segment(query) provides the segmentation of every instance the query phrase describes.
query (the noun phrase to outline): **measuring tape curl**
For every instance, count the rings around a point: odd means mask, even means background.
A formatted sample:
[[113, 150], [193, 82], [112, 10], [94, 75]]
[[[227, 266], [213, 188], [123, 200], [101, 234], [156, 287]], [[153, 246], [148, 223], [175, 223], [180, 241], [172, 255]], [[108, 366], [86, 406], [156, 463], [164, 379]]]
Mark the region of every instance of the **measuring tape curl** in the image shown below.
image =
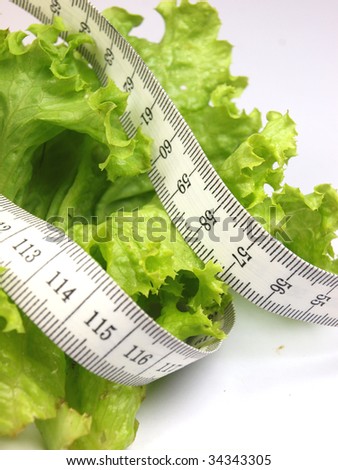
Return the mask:
[[[9, 0], [45, 23], [52, 23], [54, 15], [61, 15], [69, 31], [84, 30], [93, 37], [97, 46], [95, 52], [81, 45], [80, 51], [92, 66], [102, 83], [106, 83], [109, 76], [122, 90], [126, 83], [130, 92], [127, 108], [120, 120], [128, 136], [133, 137], [150, 109], [152, 118], [146, 121], [146, 132], [153, 140], [152, 168], [149, 175], [160, 200], [185, 240], [205, 263], [210, 260], [223, 266], [220, 278], [248, 300], [269, 311], [291, 318], [331, 326], [338, 326], [338, 277], [311, 265], [292, 253], [260, 226], [233, 196], [211, 165], [185, 121], [161, 86], [131, 45], [85, 0]], [[89, 256], [84, 254], [71, 240], [53, 244], [55, 251], [38, 272], [33, 274], [28, 268], [19, 274], [13, 272], [13, 259], [10, 254], [5, 261], [11, 264], [9, 272], [4, 274], [3, 286], [16, 303], [36, 322], [45, 333], [73, 358], [98, 374], [121, 383], [136, 384], [146, 383], [202, 357], [208, 353], [180, 342], [163, 330], [134, 303]], [[41, 295], [38, 279], [46, 268], [50, 270], [49, 284], [53, 285], [61, 279], [55, 262], [60, 262], [66, 273], [61, 277], [76, 279], [83, 287], [83, 291], [90, 294], [74, 311], [63, 311], [63, 321], [55, 317], [47, 306], [49, 300]], [[44, 237], [49, 229], [44, 222], [29, 215], [2, 197], [0, 203], [15, 231], [10, 240], [11, 246], [22, 231], [32, 234], [28, 244], [34, 246], [34, 240], [45, 243]], [[87, 326], [99, 320], [97, 310], [98, 292], [108, 299], [110, 315], [119, 310], [128, 326], [116, 326], [113, 320], [102, 334], [101, 342], [91, 344], [86, 338], [87, 330], [80, 334], [79, 319]], [[201, 221], [198, 237], [188, 221], [192, 219]], [[167, 142], [171, 143], [171, 159], [161, 158]], [[229, 329], [233, 313], [231, 305], [225, 315], [226, 323], [225, 329]], [[34, 252], [25, 252], [25, 247], [18, 238], [17, 250], [27, 256], [34, 256]], [[185, 185], [185, 174], [189, 179], [189, 192], [180, 191], [180, 184]], [[222, 230], [220, 220], [232, 221], [229, 230]], [[214, 240], [207, 236], [212, 224]], [[114, 364], [108, 361], [113, 350], [114, 360]], [[138, 343], [134, 339], [136, 329], [139, 335]], [[86, 268], [76, 264], [79, 258]], [[121, 336], [116, 342], [117, 330]]]

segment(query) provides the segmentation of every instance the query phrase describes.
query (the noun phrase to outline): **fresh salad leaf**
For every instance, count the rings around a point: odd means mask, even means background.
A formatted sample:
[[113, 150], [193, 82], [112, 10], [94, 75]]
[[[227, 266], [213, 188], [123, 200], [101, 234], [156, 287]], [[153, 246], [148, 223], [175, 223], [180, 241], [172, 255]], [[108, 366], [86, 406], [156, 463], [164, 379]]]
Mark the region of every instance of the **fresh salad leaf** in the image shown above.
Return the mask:
[[[14, 436], [35, 419], [47, 419], [55, 416], [56, 407], [64, 392], [65, 361], [64, 354], [31, 322], [23, 316], [23, 322], [25, 333], [20, 333], [16, 331], [0, 332], [0, 436]], [[1, 308], [5, 304], [2, 299]]]
[[284, 176], [284, 169], [290, 157], [296, 156], [296, 145], [295, 138], [297, 134], [295, 128], [295, 124], [291, 119], [287, 113], [285, 116], [275, 112], [267, 115], [268, 122], [260, 133], [254, 133], [239, 146], [220, 166], [218, 170], [219, 174], [232, 192], [248, 210], [252, 207], [263, 201], [267, 197], [265, 185], [269, 185], [272, 189], [276, 190], [280, 189]]
[[[126, 106], [127, 96], [111, 82], [102, 89], [93, 71], [74, 49], [80, 45], [93, 41], [83, 34], [70, 36], [68, 44], [54, 44], [60, 32], [65, 29], [59, 17], [54, 26], [34, 25], [29, 29], [37, 35], [37, 39], [27, 46], [22, 45], [23, 33], [2, 33], [0, 64], [1, 87], [0, 92], [0, 155], [0, 186], [3, 193], [18, 204], [41, 217], [56, 216], [66, 216], [68, 208], [72, 207], [84, 216], [95, 215], [95, 204], [106, 188], [108, 179], [113, 180], [120, 176], [134, 176], [150, 169], [150, 140], [140, 134], [133, 140], [128, 139], [121, 126], [119, 119]], [[83, 154], [87, 154], [90, 161], [84, 162]], [[99, 167], [107, 169], [103, 175]]]
[[338, 274], [338, 259], [335, 255], [332, 245], [332, 240], [336, 238], [336, 233], [338, 226], [338, 193], [329, 184], [323, 184], [315, 187], [312, 193], [305, 195], [302, 194], [299, 189], [284, 185], [282, 191], [273, 195], [273, 202], [276, 206], [281, 208], [288, 217], [286, 224], [286, 229], [290, 239], [285, 241], [285, 245], [300, 256], [315, 265], [321, 268]]

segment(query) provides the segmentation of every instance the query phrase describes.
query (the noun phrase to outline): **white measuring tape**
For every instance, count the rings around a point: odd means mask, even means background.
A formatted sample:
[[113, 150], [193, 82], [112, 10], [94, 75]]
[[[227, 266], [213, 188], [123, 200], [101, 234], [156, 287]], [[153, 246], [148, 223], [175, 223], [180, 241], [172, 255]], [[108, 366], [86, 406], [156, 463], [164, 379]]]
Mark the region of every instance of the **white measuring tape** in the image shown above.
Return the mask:
[[[54, 227], [20, 208], [4, 197], [0, 195], [0, 266], [5, 267], [6, 271], [2, 276], [1, 286], [18, 306], [40, 327], [42, 331], [73, 359], [97, 374], [114, 381], [126, 384], [137, 385], [148, 383], [183, 367], [209, 354], [218, 348], [220, 341], [215, 341], [210, 345], [203, 347], [203, 343], [210, 344], [210, 337], [195, 337], [190, 345], [180, 341], [162, 328], [140, 308], [84, 250]], [[224, 313], [223, 325], [226, 332], [232, 328], [234, 315], [231, 303]]]
[[[223, 266], [220, 278], [253, 303], [269, 311], [292, 318], [330, 326], [338, 326], [338, 276], [324, 271], [305, 262], [268, 234], [248, 213], [228, 190], [209, 162], [188, 126], [162, 88], [135, 51], [97, 11], [85, 0], [9, 0], [30, 13], [44, 23], [52, 22], [54, 15], [61, 15], [69, 31], [85, 31], [93, 37], [97, 46], [95, 54], [82, 46], [81, 51], [104, 84], [109, 76], [121, 89], [127, 86], [130, 93], [127, 110], [120, 119], [127, 134], [132, 137], [139, 126], [154, 140], [150, 178], [166, 210], [187, 242], [204, 262], [211, 260]], [[2, 222], [9, 229], [0, 231], [2, 243], [0, 263], [7, 262], [9, 269], [3, 276], [3, 288], [33, 321], [70, 356], [97, 374], [122, 383], [135, 384], [148, 383], [209, 353], [177, 340], [162, 329], [129, 298], [94, 261], [70, 240], [52, 244], [44, 239], [51, 229], [46, 223], [29, 215], [5, 199], [0, 198]], [[62, 282], [69, 279], [74, 280], [78, 289], [82, 296], [78, 304], [71, 309], [53, 298]], [[230, 330], [233, 313], [231, 305], [225, 315], [225, 330]], [[197, 221], [198, 227], [191, 228], [190, 220]], [[227, 221], [226, 231], [222, 221]]]

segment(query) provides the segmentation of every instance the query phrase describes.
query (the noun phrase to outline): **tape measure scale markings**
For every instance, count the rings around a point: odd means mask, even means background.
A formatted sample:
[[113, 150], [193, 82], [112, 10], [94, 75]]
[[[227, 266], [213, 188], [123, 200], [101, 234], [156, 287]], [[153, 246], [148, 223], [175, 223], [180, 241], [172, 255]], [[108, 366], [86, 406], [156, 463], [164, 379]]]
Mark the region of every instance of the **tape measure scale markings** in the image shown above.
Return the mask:
[[[76, 361], [97, 374], [114, 381], [130, 385], [139, 385], [151, 382], [207, 355], [217, 349], [220, 343], [205, 337], [195, 337], [191, 346], [175, 338], [162, 328], [138, 306], [84, 250], [66, 236], [60, 236], [60, 232], [46, 222], [31, 215], [0, 195], [0, 211], [2, 224], [0, 232], [1, 253], [0, 264], [7, 269], [2, 275], [2, 287], [19, 307], [65, 352]], [[231, 329], [234, 316], [231, 303], [224, 313], [224, 328], [227, 332]], [[71, 296], [76, 298], [75, 302], [67, 302]]]
[[[151, 180], [166, 210], [184, 237], [203, 261], [214, 260], [222, 266], [221, 279], [250, 301], [265, 309], [288, 317], [337, 327], [338, 277], [306, 263], [273, 238], [253, 219], [228, 190], [209, 162], [187, 125], [159, 84], [133, 49], [90, 4], [84, 1], [59, 0], [50, 4], [42, 1], [12, 0], [44, 23], [52, 21], [54, 14], [61, 14], [70, 30], [90, 32], [98, 46], [95, 54], [84, 48], [80, 49], [103, 82], [108, 74], [121, 89], [129, 85], [130, 96], [128, 107], [121, 120], [128, 135], [133, 136], [141, 123], [154, 141], [153, 167], [150, 173]], [[105, 324], [99, 346], [80, 343], [86, 339], [73, 338], [78, 326], [78, 313], [82, 315], [83, 338], [94, 321], [99, 319], [94, 307], [102, 302], [97, 300], [96, 286], [89, 299], [82, 300], [90, 306], [89, 310], [77, 307], [76, 312], [68, 312], [69, 330], [50, 314], [45, 315], [46, 298], [41, 301], [40, 287], [36, 286], [36, 295], [33, 290], [35, 271], [29, 289], [29, 296], [25, 297], [24, 291], [10, 290], [14, 285], [19, 287], [21, 281], [5, 272], [4, 288], [19, 305], [23, 297], [22, 308], [27, 314], [32, 307], [42, 329], [55, 341], [53, 334], [65, 333], [59, 346], [78, 361], [95, 372], [113, 380], [131, 384], [147, 383], [204, 355], [203, 353], [171, 337], [145, 316], [118, 287], [109, 287], [109, 295], [124, 298], [113, 308], [123, 310], [128, 326], [116, 326], [115, 322]], [[10, 246], [24, 255], [37, 258], [43, 252], [39, 248], [29, 253], [25, 251], [30, 244], [33, 250], [35, 237], [43, 244], [38, 228], [47, 228], [40, 222], [20, 211], [20, 225], [28, 217], [29, 223], [22, 230], [34, 234], [32, 240], [25, 237], [13, 245], [14, 238], [22, 231], [15, 231]], [[50, 285], [56, 283], [61, 272], [52, 260], [62, 260], [62, 266], [71, 269], [70, 261], [77, 248], [68, 240], [64, 245], [57, 245], [51, 259], [46, 259], [37, 276], [46, 268], [55, 268], [48, 278]], [[125, 346], [119, 366], [108, 364], [105, 359], [113, 350], [102, 345], [106, 338], [110, 339], [118, 330], [122, 337], [112, 346], [118, 350], [120, 340]], [[112, 280], [91, 263], [89, 256], [87, 262], [93, 272], [101, 294], [107, 285], [112, 286]], [[235, 229], [240, 228], [243, 236], [237, 241], [233, 240], [234, 231], [223, 231], [219, 220], [231, 220]], [[89, 278], [75, 267], [72, 273], [62, 273], [62, 278], [77, 279], [85, 287]], [[130, 340], [135, 331], [147, 337], [139, 344], [150, 344], [155, 349], [148, 350]], [[191, 219], [200, 221], [199, 231], [204, 236], [196, 237], [187, 221]], [[2, 203], [8, 217], [18, 210], [2, 197]], [[160, 153], [170, 150], [172, 159], [159, 158]], [[208, 236], [208, 228], [212, 226], [217, 243]], [[25, 282], [33, 274], [27, 266]], [[10, 249], [5, 263], [12, 263]], [[163, 338], [151, 343], [154, 334]], [[189, 195], [179, 189], [189, 187]], [[141, 373], [135, 365], [144, 367]], [[89, 286], [84, 292], [92, 292]], [[15, 219], [16, 230], [19, 219]], [[51, 255], [49, 243], [47, 252]], [[203, 199], [199, 196], [203, 189]]]

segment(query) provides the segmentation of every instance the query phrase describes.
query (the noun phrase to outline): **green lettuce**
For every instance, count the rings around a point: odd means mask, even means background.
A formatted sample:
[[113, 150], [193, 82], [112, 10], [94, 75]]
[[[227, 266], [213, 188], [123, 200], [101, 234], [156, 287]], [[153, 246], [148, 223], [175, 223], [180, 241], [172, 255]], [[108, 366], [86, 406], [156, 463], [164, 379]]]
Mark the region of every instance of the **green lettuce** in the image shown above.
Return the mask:
[[[0, 192], [28, 211], [65, 229], [119, 284], [127, 293], [161, 325], [180, 339], [186, 340], [200, 334], [221, 338], [224, 334], [218, 319], [230, 300], [227, 288], [217, 277], [220, 267], [212, 263], [203, 264], [178, 234], [159, 202], [149, 179], [151, 140], [138, 131], [132, 140], [125, 135], [119, 120], [126, 107], [128, 96], [111, 82], [102, 88], [92, 69], [76, 50], [77, 46], [94, 42], [82, 32], [69, 36], [67, 43], [56, 43], [57, 37], [65, 28], [61, 19], [57, 17], [53, 26], [34, 25], [29, 29], [37, 38], [29, 45], [24, 44], [25, 32], [0, 31]], [[289, 159], [296, 154], [296, 128], [290, 116], [271, 111], [263, 128], [261, 115], [256, 108], [249, 113], [237, 108], [236, 100], [247, 87], [247, 78], [233, 76], [230, 71], [232, 46], [217, 39], [220, 23], [217, 13], [207, 2], [190, 3], [183, 0], [177, 7], [176, 1], [164, 1], [156, 8], [165, 21], [165, 34], [158, 44], [132, 35], [133, 29], [142, 22], [142, 18], [115, 7], [104, 12], [110, 21], [127, 37], [159, 79], [189, 124], [220, 176], [240, 201], [272, 234], [305, 259], [327, 270], [338, 272], [338, 263], [331, 244], [338, 226], [338, 193], [328, 185], [317, 186], [312, 194], [305, 195], [284, 183], [284, 171]], [[138, 425], [135, 415], [145, 395], [145, 388], [119, 385], [98, 377], [74, 363], [34, 326], [0, 288], [0, 435], [15, 435], [31, 422], [36, 423], [48, 449], [124, 449], [133, 441]], [[140, 219], [137, 228], [142, 241], [135, 237], [133, 222], [124, 222], [122, 234], [119, 218]], [[158, 230], [150, 240], [146, 227], [150, 222]], [[209, 121], [214, 125], [205, 132], [205, 126]]]
[[289, 236], [289, 240], [285, 240], [285, 245], [304, 259], [317, 266], [328, 271], [338, 274], [338, 259], [335, 255], [332, 245], [332, 241], [336, 238], [336, 234], [338, 226], [338, 195], [337, 191], [327, 184], [322, 184], [315, 187], [313, 192], [304, 196], [299, 189], [291, 187], [285, 184], [280, 192], [273, 194], [273, 204], [281, 208], [284, 214], [291, 214], [286, 223], [286, 229]]
[[[0, 192], [36, 215], [47, 219], [52, 216], [69, 218], [68, 208], [72, 207], [76, 213], [88, 217], [95, 213], [96, 204], [109, 185], [109, 180], [122, 176], [130, 161], [130, 175], [140, 174], [148, 169], [150, 164], [150, 140], [140, 134], [133, 140], [128, 139], [118, 120], [126, 106], [127, 94], [120, 92], [111, 81], [106, 88], [102, 88], [92, 70], [75, 50], [78, 45], [91, 41], [86, 35], [80, 34], [72, 36], [67, 44], [54, 44], [61, 30], [65, 30], [60, 19], [52, 26], [33, 26], [29, 29], [38, 37], [30, 46], [23, 46], [24, 33], [0, 32]], [[116, 422], [116, 427], [103, 429], [107, 437], [106, 443], [95, 429], [98, 421], [93, 409], [95, 402], [84, 398], [81, 407], [74, 409], [69, 404], [74, 393], [75, 379], [80, 373], [78, 364], [66, 367], [67, 357], [27, 319], [0, 289], [1, 314], [0, 369], [0, 434], [13, 436], [30, 423], [37, 420], [47, 448], [66, 448], [72, 446], [86, 435], [95, 448], [110, 448], [114, 445], [123, 448], [130, 444], [136, 429], [135, 415], [144, 392], [144, 387], [123, 388], [105, 380], [100, 404], [106, 411], [106, 418]], [[91, 394], [103, 380], [94, 376]], [[81, 410], [85, 406], [92, 414]], [[81, 399], [81, 389], [76, 393]]]
[[[47, 419], [53, 417], [58, 403], [64, 394], [65, 356], [35, 325], [23, 316], [22, 320], [25, 332], [21, 334], [14, 330], [9, 332], [0, 331], [0, 436], [14, 436], [35, 419]], [[1, 302], [1, 308], [7, 302]]]
[[[82, 245], [132, 297], [162, 325], [182, 340], [200, 334], [213, 336], [218, 339], [225, 336], [219, 321], [212, 319], [215, 312], [222, 313], [229, 302], [228, 290], [216, 277], [220, 268], [210, 263], [204, 265], [180, 237], [154, 195], [154, 191], [146, 173], [150, 167], [150, 139], [138, 132], [132, 140], [125, 135], [119, 120], [125, 109], [128, 97], [111, 82], [102, 88], [92, 70], [75, 49], [79, 46], [93, 41], [82, 33], [69, 36], [67, 44], [56, 42], [59, 33], [65, 30], [62, 21], [58, 17], [53, 25], [33, 25], [29, 29], [37, 37], [30, 45], [24, 45], [25, 33], [0, 32], [0, 191], [16, 203], [36, 215], [62, 227]], [[145, 387], [129, 387], [109, 382], [83, 369], [68, 358], [25, 317], [0, 289], [1, 313], [0, 372], [1, 410], [0, 435], [14, 435], [35, 420], [48, 449], [62, 448], [123, 449], [133, 441], [137, 427], [136, 414], [145, 393]], [[125, 225], [131, 243], [121, 241], [114, 227], [109, 225], [121, 208], [134, 211], [138, 208], [142, 218], [140, 233], [147, 236], [147, 223], [152, 220], [165, 222], [165, 228], [161, 241], [156, 238], [141, 243], [134, 239], [132, 228]], [[98, 240], [100, 233], [110, 231], [112, 236], [106, 241]], [[53, 378], [45, 385], [52, 370]], [[135, 213], [122, 212], [128, 217]]]

